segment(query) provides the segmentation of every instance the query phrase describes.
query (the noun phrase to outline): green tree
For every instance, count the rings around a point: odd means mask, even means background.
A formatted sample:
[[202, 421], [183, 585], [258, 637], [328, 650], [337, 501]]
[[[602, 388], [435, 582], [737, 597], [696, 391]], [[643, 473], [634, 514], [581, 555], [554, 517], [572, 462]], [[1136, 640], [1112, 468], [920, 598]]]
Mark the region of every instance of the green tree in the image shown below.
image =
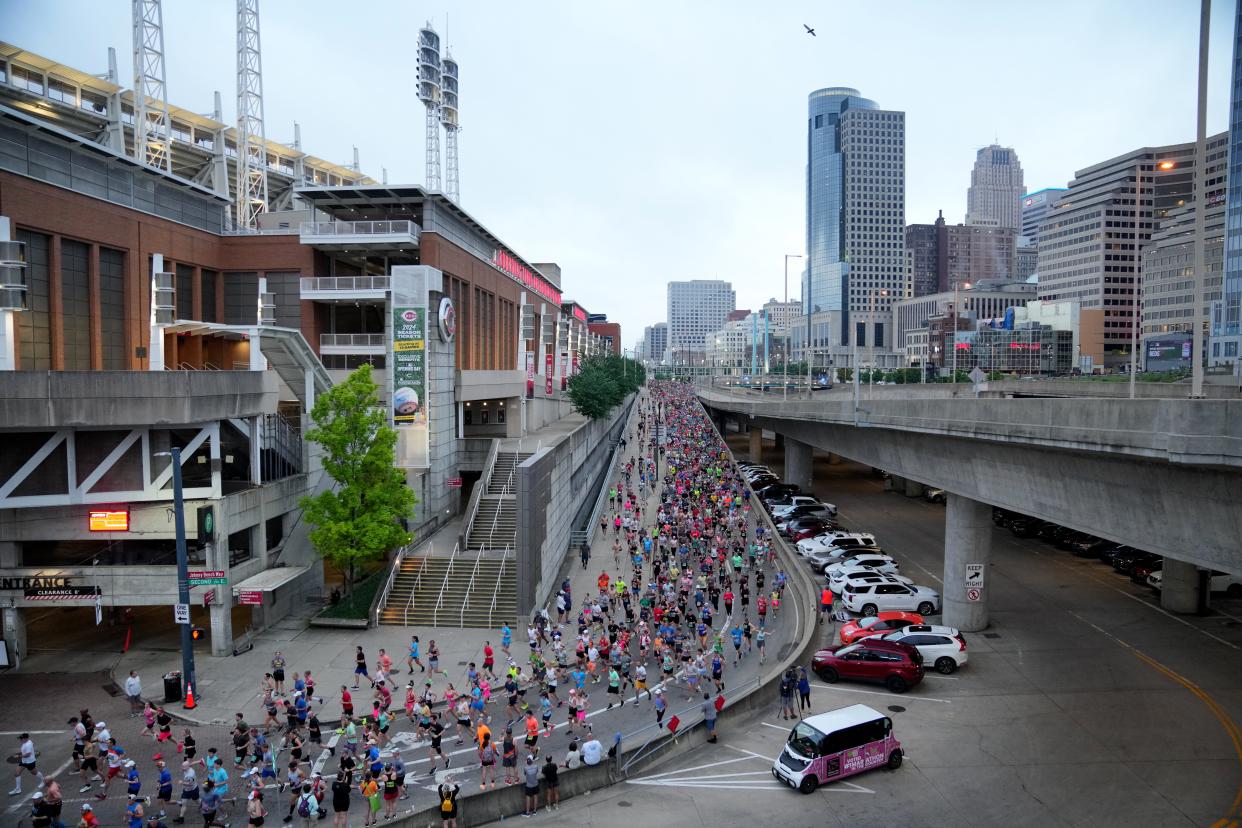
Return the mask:
[[589, 357], [581, 363], [580, 372], [569, 381], [568, 394], [575, 411], [592, 419], [600, 419], [631, 394], [635, 392], [645, 383], [646, 373], [640, 362], [609, 354]]
[[316, 400], [311, 416], [315, 425], [307, 433], [305, 438], [322, 446], [324, 468], [337, 486], [301, 500], [304, 517], [313, 528], [309, 536], [318, 553], [346, 574], [345, 590], [348, 595], [355, 580], [357, 564], [381, 558], [388, 550], [410, 543], [411, 536], [400, 521], [412, 516], [417, 497], [405, 484], [403, 473], [394, 466], [394, 450], [397, 436], [379, 402], [370, 364], [363, 364], [348, 377]]

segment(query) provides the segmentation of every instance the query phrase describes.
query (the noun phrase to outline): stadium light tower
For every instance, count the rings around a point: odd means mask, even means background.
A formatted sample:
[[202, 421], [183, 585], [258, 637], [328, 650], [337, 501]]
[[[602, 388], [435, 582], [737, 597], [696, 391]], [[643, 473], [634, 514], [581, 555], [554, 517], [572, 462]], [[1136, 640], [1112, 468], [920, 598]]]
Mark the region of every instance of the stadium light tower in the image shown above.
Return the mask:
[[426, 169], [425, 184], [428, 190], [439, 191], [441, 187], [440, 138], [439, 110], [441, 102], [441, 77], [440, 38], [429, 23], [419, 31], [419, 65], [418, 69], [419, 97], [426, 107]]
[[440, 111], [440, 120], [445, 132], [445, 187], [447, 196], [455, 202], [460, 203], [458, 156], [458, 133], [460, 129], [459, 114], [459, 65], [447, 52], [441, 64], [442, 100]]
[[171, 172], [170, 118], [166, 84], [161, 0], [132, 0], [135, 126], [134, 135], [134, 157], [138, 162]]
[[237, 150], [236, 223], [242, 228], [255, 228], [259, 214], [266, 211], [268, 206], [267, 165], [262, 87], [258, 0], [237, 0]]

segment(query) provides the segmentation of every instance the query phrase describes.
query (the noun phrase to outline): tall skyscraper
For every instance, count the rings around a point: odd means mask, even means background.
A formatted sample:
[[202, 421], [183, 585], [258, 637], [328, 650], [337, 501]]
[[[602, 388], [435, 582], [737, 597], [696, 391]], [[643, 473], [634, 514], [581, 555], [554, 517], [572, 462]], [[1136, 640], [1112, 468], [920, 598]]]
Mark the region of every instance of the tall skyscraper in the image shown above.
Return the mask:
[[661, 322], [644, 328], [643, 347], [642, 346], [643, 359], [652, 363], [657, 364], [664, 362], [667, 347], [667, 336], [668, 326], [666, 322]]
[[1040, 227], [1054, 207], [1057, 201], [1067, 190], [1063, 188], [1046, 188], [1023, 195], [1021, 200], [1020, 235], [1026, 238], [1029, 245], [1038, 245]]
[[705, 335], [721, 328], [729, 313], [735, 309], [736, 301], [735, 293], [730, 283], [718, 280], [669, 281], [667, 298], [668, 328], [668, 348], [672, 364], [695, 364], [705, 356]]
[[1229, 163], [1230, 176], [1228, 182], [1224, 250], [1223, 294], [1220, 301], [1213, 305], [1210, 331], [1212, 339], [1208, 354], [1213, 354], [1212, 362], [1217, 362], [1214, 352], [1217, 345], [1221, 346], [1220, 362], [1233, 362], [1236, 373], [1242, 372], [1242, 300], [1242, 3], [1237, 9], [1235, 22], [1232, 87], [1230, 108]]
[[807, 186], [807, 260], [803, 283], [804, 323], [795, 346], [836, 355], [834, 364], [847, 365], [852, 343], [883, 350], [891, 344], [891, 331], [886, 334], [885, 323], [891, 303], [905, 295], [904, 208], [905, 113], [883, 110], [851, 88], [834, 87], [817, 90], [809, 94]]
[[1015, 257], [1016, 230], [1012, 228], [961, 224], [947, 226], [941, 213], [934, 224], [911, 224], [906, 227], [906, 245], [911, 253], [911, 273], [912, 295], [918, 297], [985, 281], [1008, 281], [1018, 279]]
[[[1135, 230], [1137, 176], [1142, 176], [1141, 196], [1137, 200], [1139, 219], [1138, 248], [1148, 244], [1152, 234], [1171, 211], [1192, 201], [1195, 143], [1138, 149], [1078, 171], [1052, 214], [1041, 225], [1038, 264], [1040, 300], [1077, 300], [1084, 309], [1103, 308], [1105, 367], [1128, 366], [1134, 323], [1136, 245]], [[1223, 182], [1219, 182], [1216, 197], [1223, 197]], [[1208, 144], [1216, 144], [1223, 136], [1211, 136]]]
[[1024, 190], [1023, 173], [1016, 152], [1012, 149], [993, 144], [978, 150], [967, 195], [968, 207], [965, 221], [966, 225], [979, 225], [1006, 228], [1017, 230], [1020, 226], [1020, 203]]

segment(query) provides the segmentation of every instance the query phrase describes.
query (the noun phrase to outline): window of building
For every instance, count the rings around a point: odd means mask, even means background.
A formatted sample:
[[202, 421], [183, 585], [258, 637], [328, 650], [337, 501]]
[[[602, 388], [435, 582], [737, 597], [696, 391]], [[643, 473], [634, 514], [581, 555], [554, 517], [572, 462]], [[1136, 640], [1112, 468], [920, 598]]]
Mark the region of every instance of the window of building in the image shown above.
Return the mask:
[[0, 83], [7, 83], [8, 81], [7, 63], [3, 61], [0, 61]]
[[98, 114], [103, 115], [107, 113], [107, 101], [106, 96], [90, 90], [84, 89], [81, 92], [80, 105], [81, 109]]
[[216, 286], [217, 272], [205, 269], [200, 272], [201, 321], [208, 322], [215, 322], [219, 321], [218, 315]]
[[77, 92], [76, 87], [64, 81], [54, 78], [48, 78], [48, 97], [54, 100], [60, 101], [73, 106], [77, 106]]
[[171, 121], [171, 134], [172, 138], [178, 140], [189, 143], [192, 139], [192, 131], [190, 125], [175, 121]]
[[26, 311], [16, 314], [18, 320], [20, 344], [19, 348], [20, 366], [21, 370], [51, 370], [51, 352], [49, 306], [49, 254], [50, 238], [45, 235], [18, 229], [16, 239], [25, 243], [27, 267]]
[[124, 370], [129, 367], [126, 355], [124, 331], [125, 309], [125, 253], [119, 250], [101, 247], [99, 260], [100, 280], [100, 309], [103, 370]]
[[40, 95], [44, 94], [44, 80], [41, 74], [20, 66], [13, 65], [12, 70], [12, 85], [17, 88], [35, 93]]
[[1224, 357], [1238, 357], [1239, 344], [1237, 341], [1228, 341], [1224, 343]]
[[69, 239], [61, 239], [61, 287], [64, 370], [87, 370], [91, 369], [89, 266], [89, 248], [87, 244]]
[[134, 108], [131, 105], [122, 103], [122, 122], [133, 125], [135, 121]]
[[193, 309], [193, 267], [187, 264], [177, 263], [175, 269], [175, 317], [179, 319], [190, 320], [194, 318]]

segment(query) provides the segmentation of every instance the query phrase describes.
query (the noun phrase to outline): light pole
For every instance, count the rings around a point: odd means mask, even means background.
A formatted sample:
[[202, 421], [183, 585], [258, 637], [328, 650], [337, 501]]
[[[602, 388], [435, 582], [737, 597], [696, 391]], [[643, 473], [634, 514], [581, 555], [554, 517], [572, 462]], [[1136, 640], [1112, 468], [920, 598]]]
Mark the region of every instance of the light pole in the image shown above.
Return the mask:
[[[784, 303], [788, 304], [788, 263], [791, 258], [803, 258], [802, 254], [784, 254]], [[788, 346], [787, 344], [783, 358], [783, 400], [787, 402], [788, 382]], [[788, 323], [786, 323], [786, 338], [788, 341]], [[807, 297], [804, 297], [804, 302], [806, 302], [808, 307]]]
[[[171, 458], [173, 473], [174, 495], [174, 517], [176, 544], [176, 558], [178, 581], [178, 603], [188, 606], [190, 602], [188, 576], [188, 560], [186, 544], [181, 459], [181, 449], [173, 446], [169, 452], [156, 452], [153, 456], [167, 456]], [[183, 700], [191, 689], [197, 689], [196, 684], [191, 623], [181, 624], [181, 645], [183, 668]]]
[[1202, 311], [1205, 282], [1205, 226], [1207, 206], [1206, 193], [1207, 176], [1206, 135], [1207, 82], [1211, 0], [1201, 0], [1197, 102], [1195, 186], [1194, 191], [1195, 203], [1193, 255], [1194, 264], [1192, 304], [1192, 398], [1202, 398], [1204, 379], [1204, 339]]
[[[1141, 199], [1143, 180], [1142, 156], [1136, 163], [1136, 183], [1134, 233], [1135, 252], [1134, 269], [1134, 276], [1132, 288], [1132, 347], [1129, 382], [1129, 399], [1136, 399], [1136, 380], [1140, 342], [1140, 328], [1141, 324], [1140, 309], [1141, 275]], [[1156, 168], [1163, 171], [1174, 168], [1176, 163], [1168, 159], [1157, 163]]]

